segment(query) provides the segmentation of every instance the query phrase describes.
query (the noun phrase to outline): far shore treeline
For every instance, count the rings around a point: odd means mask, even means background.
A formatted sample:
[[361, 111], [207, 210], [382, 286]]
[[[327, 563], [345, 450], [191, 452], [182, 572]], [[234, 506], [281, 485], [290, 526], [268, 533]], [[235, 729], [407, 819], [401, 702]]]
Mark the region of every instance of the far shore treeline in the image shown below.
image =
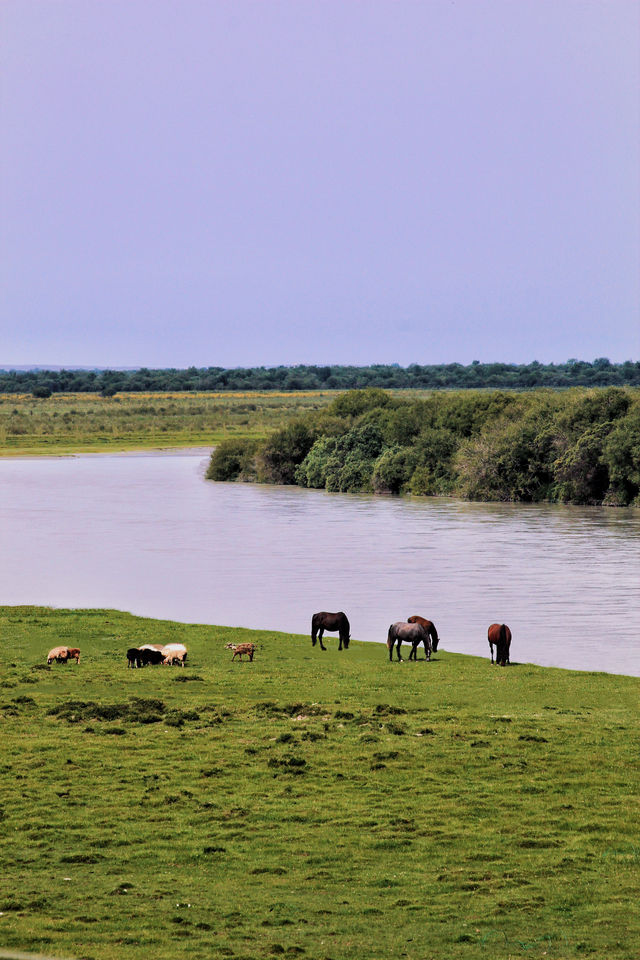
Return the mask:
[[296, 485], [336, 492], [368, 492], [392, 494], [447, 495], [484, 501], [557, 502], [617, 506], [640, 505], [640, 390], [611, 387], [604, 389], [513, 391], [440, 391], [421, 399], [400, 399], [376, 388], [342, 393], [323, 409], [305, 414], [263, 440], [224, 440], [213, 452], [207, 476], [214, 480], [240, 480]]
[[361, 389], [372, 387], [387, 389], [447, 389], [492, 388], [525, 390], [541, 387], [559, 388], [577, 386], [640, 386], [640, 362], [611, 363], [608, 358], [599, 358], [591, 362], [571, 359], [561, 364], [542, 364], [535, 361], [528, 364], [486, 363], [425, 365], [412, 364], [404, 368], [396, 364], [361, 366], [327, 365], [306, 365], [226, 369], [221, 367], [177, 369], [49, 369], [37, 368], [26, 370], [0, 369], [0, 393], [32, 393], [38, 398], [57, 393], [89, 392], [112, 396], [119, 392], [246, 391], [289, 391]]

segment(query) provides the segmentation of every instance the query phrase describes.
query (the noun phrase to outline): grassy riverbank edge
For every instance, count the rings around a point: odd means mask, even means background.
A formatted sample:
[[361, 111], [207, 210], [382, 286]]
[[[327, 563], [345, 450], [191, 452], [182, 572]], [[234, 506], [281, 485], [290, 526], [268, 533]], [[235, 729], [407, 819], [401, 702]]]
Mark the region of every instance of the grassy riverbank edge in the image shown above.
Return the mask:
[[[502, 670], [484, 659], [439, 651], [432, 662], [389, 664], [384, 645], [357, 642], [340, 654], [333, 638], [324, 654], [306, 636], [153, 620], [115, 611], [6, 607], [0, 609], [2, 648], [0, 715], [2, 730], [0, 935], [3, 946], [87, 959], [298, 956], [335, 958], [633, 957], [640, 933], [635, 901], [640, 863], [638, 679], [517, 664]], [[184, 641], [189, 650], [189, 667], [127, 670], [125, 652], [130, 645]], [[81, 647], [81, 664], [46, 666], [46, 651], [59, 643]], [[232, 661], [224, 643], [251, 639], [259, 644], [254, 663]]]
[[330, 392], [302, 392], [285, 394], [246, 392], [215, 394], [208, 393], [122, 394], [107, 398], [89, 394], [57, 394], [45, 399], [36, 399], [29, 395], [0, 395], [0, 457], [63, 456], [83, 453], [158, 450], [203, 446], [212, 447], [226, 439], [264, 439], [275, 430], [282, 428], [291, 418], [325, 407], [336, 394]]

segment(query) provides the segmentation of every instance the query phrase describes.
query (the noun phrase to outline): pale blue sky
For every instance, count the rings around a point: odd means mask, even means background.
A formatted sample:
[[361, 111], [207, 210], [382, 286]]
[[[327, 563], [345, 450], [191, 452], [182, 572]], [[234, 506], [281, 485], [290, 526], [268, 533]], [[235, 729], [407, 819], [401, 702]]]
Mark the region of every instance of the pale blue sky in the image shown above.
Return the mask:
[[607, 356], [616, 361], [640, 358], [639, 7], [637, 0], [84, 0], [5, 0], [0, 6], [2, 49], [1, 131], [2, 195], [0, 365], [28, 363], [175, 366], [398, 362], [549, 361]]

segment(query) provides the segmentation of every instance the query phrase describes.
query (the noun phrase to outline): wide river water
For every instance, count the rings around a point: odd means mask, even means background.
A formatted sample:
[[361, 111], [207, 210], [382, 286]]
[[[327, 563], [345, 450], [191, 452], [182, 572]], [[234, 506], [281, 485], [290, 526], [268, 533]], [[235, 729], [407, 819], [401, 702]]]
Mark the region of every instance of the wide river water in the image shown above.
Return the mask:
[[289, 487], [210, 483], [203, 479], [208, 457], [203, 450], [176, 453], [112, 455], [0, 460], [0, 601], [5, 604], [40, 604], [58, 607], [110, 607], [165, 619], [306, 633], [315, 610], [344, 610], [349, 615], [354, 639], [384, 642], [389, 623], [418, 613], [436, 622], [443, 649], [488, 657], [487, 624], [507, 622], [513, 631], [512, 661], [640, 675], [640, 510], [542, 505], [482, 504], [443, 499], [408, 499], [332, 494]]

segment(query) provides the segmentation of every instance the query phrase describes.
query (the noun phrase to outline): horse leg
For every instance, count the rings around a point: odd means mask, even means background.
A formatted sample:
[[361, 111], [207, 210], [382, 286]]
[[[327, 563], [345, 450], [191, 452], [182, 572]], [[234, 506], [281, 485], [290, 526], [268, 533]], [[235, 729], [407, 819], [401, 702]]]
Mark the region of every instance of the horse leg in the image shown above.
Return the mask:
[[324, 627], [320, 627], [318, 637], [321, 649], [325, 652], [326, 648], [323, 644], [322, 639], [324, 631]]
[[398, 638], [397, 643], [397, 658], [399, 662], [403, 662], [403, 660], [401, 656], [401, 644], [402, 642], [400, 638]]
[[427, 661], [430, 661], [431, 655], [431, 645], [430, 638], [428, 637], [422, 642], [424, 643], [425, 655]]
[[492, 665], [494, 663], [493, 650], [493, 645], [491, 641], [489, 641], [490, 650], [491, 654], [491, 661]]

